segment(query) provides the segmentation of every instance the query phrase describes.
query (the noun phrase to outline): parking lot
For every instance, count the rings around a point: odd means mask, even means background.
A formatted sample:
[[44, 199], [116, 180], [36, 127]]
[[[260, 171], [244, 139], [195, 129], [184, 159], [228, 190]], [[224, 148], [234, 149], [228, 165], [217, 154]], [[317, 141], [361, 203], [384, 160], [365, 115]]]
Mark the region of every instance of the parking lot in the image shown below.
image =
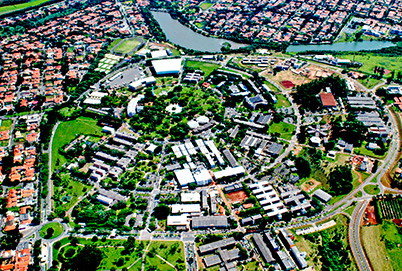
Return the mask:
[[113, 88], [118, 87], [124, 86], [129, 84], [132, 82], [145, 77], [145, 75], [141, 67], [134, 67], [126, 70], [122, 72], [120, 76], [119, 76], [115, 79], [113, 81], [105, 83], [105, 86]]

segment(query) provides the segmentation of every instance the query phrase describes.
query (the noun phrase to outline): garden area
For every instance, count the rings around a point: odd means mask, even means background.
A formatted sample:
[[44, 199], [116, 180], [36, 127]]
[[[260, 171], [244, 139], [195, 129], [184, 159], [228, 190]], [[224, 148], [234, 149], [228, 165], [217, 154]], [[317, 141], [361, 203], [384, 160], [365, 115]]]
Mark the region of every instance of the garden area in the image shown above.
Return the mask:
[[395, 219], [402, 219], [402, 197], [400, 196], [394, 196], [388, 195], [386, 196], [381, 196], [380, 198], [376, 199], [375, 198], [376, 207], [380, 216], [381, 219], [388, 219], [386, 220]]

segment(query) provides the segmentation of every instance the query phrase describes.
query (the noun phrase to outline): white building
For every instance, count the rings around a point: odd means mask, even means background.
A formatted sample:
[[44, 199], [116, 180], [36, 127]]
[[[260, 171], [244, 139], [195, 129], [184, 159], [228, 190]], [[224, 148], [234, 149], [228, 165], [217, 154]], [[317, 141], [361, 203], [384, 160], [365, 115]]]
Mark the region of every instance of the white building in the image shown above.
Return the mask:
[[182, 60], [180, 59], [165, 59], [161, 60], [155, 60], [151, 62], [154, 69], [157, 75], [158, 75], [179, 74], [181, 70], [181, 66]]
[[196, 192], [192, 192], [188, 193], [181, 193], [181, 202], [200, 202], [200, 193]]
[[130, 101], [127, 107], [127, 113], [129, 117], [131, 117], [135, 115], [135, 114], [139, 112], [137, 109], [138, 105], [138, 102], [145, 97], [145, 96], [141, 94], [136, 97], [130, 100]]
[[207, 185], [212, 182], [212, 178], [208, 170], [205, 169], [195, 173], [194, 176], [196, 183], [199, 186], [203, 186]]
[[84, 104], [101, 104], [101, 99], [106, 96], [108, 96], [108, 93], [101, 92], [97, 91], [93, 91], [95, 92], [90, 93], [86, 99], [84, 100]]
[[180, 169], [182, 170], [178, 170], [174, 171], [176, 178], [180, 186], [183, 187], [188, 186], [188, 184], [193, 183], [195, 183], [195, 180], [192, 173], [191, 173], [190, 169]]

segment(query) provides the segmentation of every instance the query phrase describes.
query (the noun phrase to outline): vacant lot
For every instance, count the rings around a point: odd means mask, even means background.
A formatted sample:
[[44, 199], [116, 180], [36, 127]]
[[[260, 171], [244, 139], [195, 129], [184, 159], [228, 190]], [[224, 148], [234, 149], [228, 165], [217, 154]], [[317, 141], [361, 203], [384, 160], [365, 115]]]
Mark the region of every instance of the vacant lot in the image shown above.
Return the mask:
[[205, 10], [212, 6], [213, 4], [214, 3], [203, 2], [200, 6], [201, 9]]
[[240, 203], [244, 201], [244, 200], [248, 198], [245, 192], [241, 190], [241, 191], [232, 192], [227, 194], [228, 199], [233, 203], [234, 202], [240, 202]]
[[[171, 265], [176, 266], [177, 270], [185, 270], [184, 255], [184, 246], [182, 242], [174, 241], [152, 241], [148, 249], [149, 253], [147, 254], [146, 265], [147, 266], [154, 266], [158, 267], [158, 270], [176, 270]], [[169, 262], [172, 265], [167, 264], [165, 261]], [[161, 260], [160, 257], [164, 259], [165, 260]], [[147, 271], [147, 267], [145, 268]]]
[[128, 39], [130, 40], [125, 40], [112, 50], [115, 51], [113, 52], [119, 53], [124, 55], [129, 53], [135, 49], [140, 43], [140, 42], [134, 39]]
[[75, 120], [64, 122], [59, 125], [57, 129], [53, 141], [52, 150], [52, 172], [55, 170], [56, 163], [59, 158], [59, 165], [65, 164], [66, 160], [63, 156], [59, 154], [58, 150], [62, 148], [65, 145], [69, 143], [73, 140], [80, 135], [86, 135], [103, 136], [102, 128], [97, 125], [97, 121], [93, 119], [84, 117], [80, 117]]

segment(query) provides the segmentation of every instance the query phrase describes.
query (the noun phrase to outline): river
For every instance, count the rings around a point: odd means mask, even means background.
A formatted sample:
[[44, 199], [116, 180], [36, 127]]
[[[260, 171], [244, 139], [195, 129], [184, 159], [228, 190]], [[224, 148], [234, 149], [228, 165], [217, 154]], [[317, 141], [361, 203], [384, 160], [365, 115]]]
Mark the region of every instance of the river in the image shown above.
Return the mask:
[[322, 51], [326, 50], [331, 51], [350, 51], [373, 50], [379, 50], [385, 48], [391, 47], [396, 45], [395, 43], [388, 41], [361, 41], [357, 42], [343, 42], [330, 44], [310, 45], [292, 45], [287, 48], [286, 52], [292, 52], [315, 51]]
[[231, 44], [231, 49], [237, 49], [248, 45], [238, 43], [228, 40], [216, 38], [208, 37], [198, 33], [180, 23], [179, 21], [172, 19], [168, 13], [162, 12], [152, 11], [151, 13], [160, 25], [168, 40], [173, 43], [185, 48], [201, 51], [210, 52], [221, 52], [221, 48], [225, 42]]

